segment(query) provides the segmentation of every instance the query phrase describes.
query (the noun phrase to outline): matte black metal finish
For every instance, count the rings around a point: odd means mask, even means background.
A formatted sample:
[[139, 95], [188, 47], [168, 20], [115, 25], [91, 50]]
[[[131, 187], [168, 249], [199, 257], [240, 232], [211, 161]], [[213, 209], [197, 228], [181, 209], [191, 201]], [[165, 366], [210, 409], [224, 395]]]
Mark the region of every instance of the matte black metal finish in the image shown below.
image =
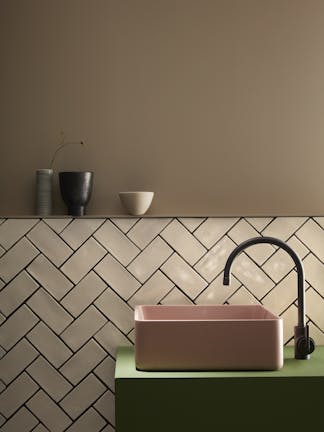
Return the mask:
[[230, 285], [230, 273], [232, 264], [236, 256], [248, 247], [256, 244], [265, 243], [272, 244], [285, 250], [290, 255], [294, 262], [297, 270], [298, 284], [298, 325], [294, 328], [295, 354], [295, 359], [308, 359], [310, 353], [314, 351], [315, 347], [314, 341], [309, 336], [308, 325], [305, 325], [305, 282], [303, 265], [297, 254], [285, 243], [277, 238], [269, 237], [255, 237], [243, 242], [234, 249], [229, 256], [225, 265], [223, 283], [225, 285]]
[[74, 216], [81, 216], [85, 215], [87, 205], [91, 197], [93, 182], [93, 172], [87, 171], [83, 171], [77, 172], [60, 172], [59, 175], [60, 190], [63, 199], [68, 208], [68, 214]]

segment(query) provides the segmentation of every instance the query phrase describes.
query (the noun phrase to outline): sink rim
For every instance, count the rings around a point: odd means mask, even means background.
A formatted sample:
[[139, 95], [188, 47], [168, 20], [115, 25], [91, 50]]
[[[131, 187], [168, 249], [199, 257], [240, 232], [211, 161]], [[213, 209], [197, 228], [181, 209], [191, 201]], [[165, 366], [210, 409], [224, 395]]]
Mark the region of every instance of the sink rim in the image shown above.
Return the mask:
[[[139, 323], [152, 322], [166, 323], [173, 322], [257, 322], [282, 321], [282, 318], [270, 311], [262, 305], [257, 304], [239, 305], [217, 304], [211, 305], [136, 305], [134, 311], [134, 321]], [[196, 311], [216, 312], [219, 310], [237, 313], [243, 310], [247, 312], [257, 311], [262, 312], [265, 316], [255, 317], [246, 317], [242, 316], [236, 317], [211, 317], [199, 315], [189, 317], [180, 316], [183, 312], [187, 313], [194, 310]], [[144, 315], [147, 310], [159, 312], [160, 314], [156, 317], [149, 317]], [[171, 313], [171, 317], [166, 315]]]

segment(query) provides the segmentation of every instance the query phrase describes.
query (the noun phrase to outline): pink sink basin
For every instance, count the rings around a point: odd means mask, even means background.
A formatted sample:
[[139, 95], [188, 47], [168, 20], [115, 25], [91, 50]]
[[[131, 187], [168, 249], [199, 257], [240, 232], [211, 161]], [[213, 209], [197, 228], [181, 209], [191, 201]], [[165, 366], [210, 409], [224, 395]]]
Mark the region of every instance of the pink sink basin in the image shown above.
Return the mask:
[[135, 356], [137, 368], [141, 370], [273, 370], [280, 369], [283, 365], [283, 340], [282, 319], [270, 312], [260, 305], [208, 305], [170, 306], [151, 305], [147, 306], [135, 306]]

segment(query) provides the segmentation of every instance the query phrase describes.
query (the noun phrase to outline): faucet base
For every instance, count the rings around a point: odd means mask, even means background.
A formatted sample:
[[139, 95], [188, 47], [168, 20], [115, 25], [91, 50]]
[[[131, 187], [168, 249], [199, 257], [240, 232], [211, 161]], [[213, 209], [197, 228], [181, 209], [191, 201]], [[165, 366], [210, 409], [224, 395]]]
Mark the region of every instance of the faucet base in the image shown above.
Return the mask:
[[313, 352], [315, 349], [315, 344], [312, 338], [309, 337], [309, 330], [308, 325], [304, 325], [306, 326], [295, 326], [294, 329], [295, 351], [295, 359], [306, 360], [310, 358], [309, 354]]

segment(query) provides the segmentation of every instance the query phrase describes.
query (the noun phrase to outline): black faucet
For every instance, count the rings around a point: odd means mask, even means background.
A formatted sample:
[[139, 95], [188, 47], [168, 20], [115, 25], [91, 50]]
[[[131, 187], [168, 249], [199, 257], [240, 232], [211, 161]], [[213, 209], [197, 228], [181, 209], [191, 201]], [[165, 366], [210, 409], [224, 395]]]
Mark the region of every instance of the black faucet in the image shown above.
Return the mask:
[[225, 266], [223, 284], [228, 286], [230, 283], [230, 273], [232, 264], [236, 256], [240, 254], [245, 249], [250, 246], [261, 243], [266, 243], [275, 245], [285, 250], [290, 255], [294, 262], [297, 270], [298, 282], [298, 325], [294, 327], [295, 359], [309, 359], [309, 354], [313, 352], [315, 348], [315, 344], [312, 338], [309, 337], [309, 327], [305, 323], [305, 306], [304, 271], [302, 263], [298, 256], [287, 244], [280, 240], [272, 237], [256, 237], [243, 242], [232, 251], [228, 258]]

